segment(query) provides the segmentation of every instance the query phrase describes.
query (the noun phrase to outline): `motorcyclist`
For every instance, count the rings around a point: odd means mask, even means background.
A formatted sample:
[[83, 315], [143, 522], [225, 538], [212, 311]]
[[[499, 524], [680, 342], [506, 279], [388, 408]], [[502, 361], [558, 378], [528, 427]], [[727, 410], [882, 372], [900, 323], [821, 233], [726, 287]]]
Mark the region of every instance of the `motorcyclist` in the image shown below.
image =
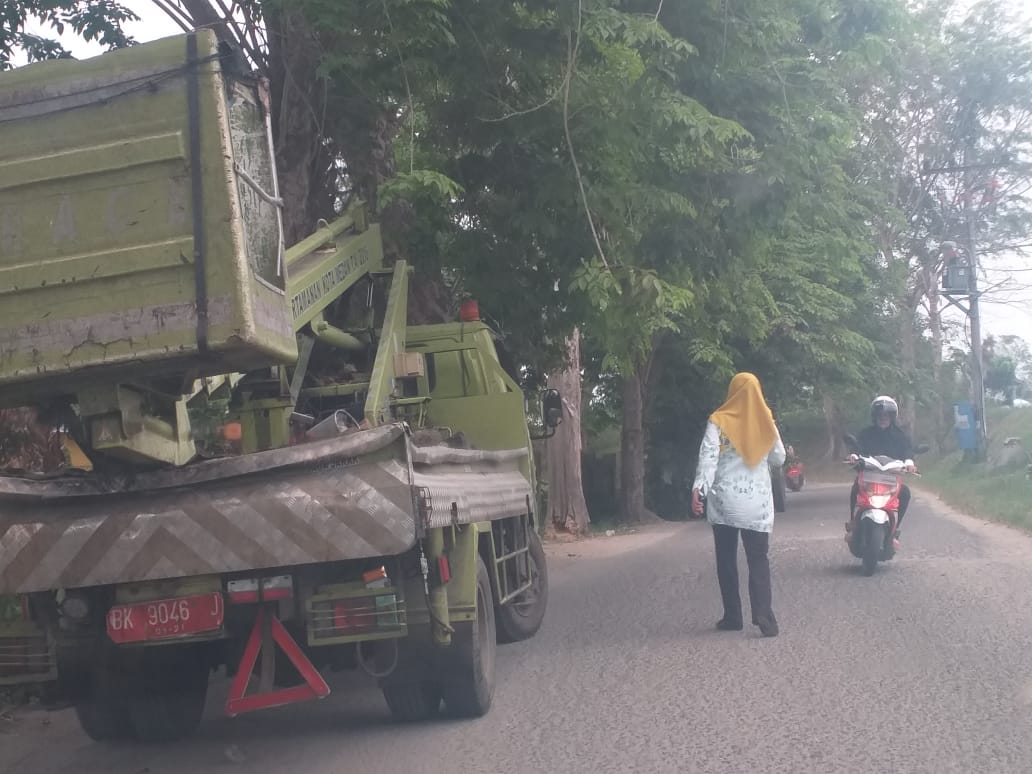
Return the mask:
[[[855, 462], [860, 456], [885, 456], [904, 462], [907, 472], [915, 472], [911, 440], [897, 424], [898, 406], [895, 400], [890, 396], [882, 395], [875, 398], [870, 407], [871, 425], [859, 433], [857, 453], [850, 454], [850, 461]], [[904, 484], [900, 492], [895, 539], [899, 539], [899, 530], [911, 498], [910, 488]], [[850, 498], [850, 520], [847, 524], [847, 530], [851, 529], [859, 488], [858, 482], [854, 481]]]

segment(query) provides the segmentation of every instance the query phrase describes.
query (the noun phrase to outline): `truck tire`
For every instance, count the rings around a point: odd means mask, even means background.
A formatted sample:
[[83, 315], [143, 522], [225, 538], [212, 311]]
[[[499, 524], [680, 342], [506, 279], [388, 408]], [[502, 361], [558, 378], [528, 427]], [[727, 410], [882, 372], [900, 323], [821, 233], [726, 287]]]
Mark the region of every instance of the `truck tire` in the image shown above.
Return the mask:
[[442, 698], [441, 686], [435, 682], [427, 680], [412, 682], [387, 682], [382, 687], [382, 693], [393, 718], [399, 722], [414, 722], [430, 719], [438, 715]]
[[496, 634], [494, 608], [490, 579], [487, 568], [482, 558], [477, 558], [476, 620], [455, 625], [449, 657], [449, 668], [441, 686], [444, 702], [449, 714], [455, 717], [479, 717], [485, 715], [490, 707], [495, 686]]
[[91, 740], [98, 742], [108, 742], [129, 739], [132, 735], [132, 729], [129, 720], [128, 710], [125, 703], [98, 700], [94, 699], [75, 705], [75, 712], [81, 728]]
[[210, 668], [194, 649], [177, 653], [147, 654], [134, 671], [128, 702], [131, 724], [137, 738], [145, 742], [167, 742], [179, 740], [192, 734], [200, 724], [206, 699]]
[[83, 667], [89, 670], [81, 675], [85, 690], [83, 695], [75, 701], [75, 712], [83, 732], [93, 740], [99, 742], [119, 741], [132, 737], [133, 731], [130, 721], [128, 703], [125, 688], [117, 673], [104, 663], [91, 668]]
[[540, 628], [545, 615], [548, 599], [548, 577], [546, 559], [542, 544], [536, 532], [531, 530], [528, 539], [532, 584], [528, 591], [504, 605], [495, 607], [498, 642], [509, 643], [525, 640], [534, 636]]

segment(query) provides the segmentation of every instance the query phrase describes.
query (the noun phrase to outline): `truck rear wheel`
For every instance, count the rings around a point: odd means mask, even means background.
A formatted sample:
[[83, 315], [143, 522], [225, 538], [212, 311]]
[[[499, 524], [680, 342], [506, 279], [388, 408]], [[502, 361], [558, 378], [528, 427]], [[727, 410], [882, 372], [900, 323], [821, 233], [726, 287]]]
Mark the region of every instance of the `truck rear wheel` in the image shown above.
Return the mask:
[[429, 719], [437, 716], [441, 705], [442, 693], [439, 684], [431, 681], [385, 683], [382, 688], [384, 698], [393, 718], [400, 722], [413, 722]]
[[76, 700], [75, 711], [82, 731], [93, 740], [99, 742], [115, 741], [130, 738], [133, 732], [129, 716], [129, 712], [125, 688], [120, 676], [105, 664], [100, 664], [81, 674], [83, 685], [83, 695]]
[[200, 724], [206, 699], [210, 669], [206, 661], [194, 650], [167, 653], [147, 653], [133, 673], [128, 703], [131, 724], [137, 738], [146, 742], [165, 742], [179, 740], [193, 733]]
[[476, 621], [457, 624], [452, 639], [450, 658], [451, 663], [441, 687], [444, 701], [449, 714], [458, 717], [480, 717], [487, 713], [491, 705], [495, 681], [495, 658], [497, 649], [494, 607], [489, 574], [483, 558], [477, 559]]
[[531, 587], [522, 595], [495, 609], [499, 643], [510, 643], [524, 640], [534, 636], [540, 628], [546, 611], [548, 599], [548, 578], [545, 554], [539, 536], [531, 529], [528, 538], [531, 578]]

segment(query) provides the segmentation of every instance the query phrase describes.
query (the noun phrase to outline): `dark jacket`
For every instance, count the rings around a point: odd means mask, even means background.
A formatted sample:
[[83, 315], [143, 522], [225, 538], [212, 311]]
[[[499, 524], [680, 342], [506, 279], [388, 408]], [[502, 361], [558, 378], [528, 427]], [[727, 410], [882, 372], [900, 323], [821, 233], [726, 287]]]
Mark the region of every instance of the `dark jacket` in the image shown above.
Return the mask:
[[913, 458], [913, 449], [910, 439], [902, 429], [894, 424], [883, 430], [876, 425], [867, 426], [858, 436], [859, 454], [863, 456], [887, 456], [897, 460], [908, 460]]

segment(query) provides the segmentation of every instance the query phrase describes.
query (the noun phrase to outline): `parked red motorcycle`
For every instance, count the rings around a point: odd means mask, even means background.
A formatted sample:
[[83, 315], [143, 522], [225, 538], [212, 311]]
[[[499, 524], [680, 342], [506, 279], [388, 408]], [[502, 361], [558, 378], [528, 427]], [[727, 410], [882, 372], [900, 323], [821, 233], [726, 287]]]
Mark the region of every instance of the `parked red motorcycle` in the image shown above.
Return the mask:
[[794, 448], [788, 447], [788, 461], [786, 465], [785, 479], [786, 485], [792, 492], [800, 492], [805, 482], [804, 465], [795, 455]]

